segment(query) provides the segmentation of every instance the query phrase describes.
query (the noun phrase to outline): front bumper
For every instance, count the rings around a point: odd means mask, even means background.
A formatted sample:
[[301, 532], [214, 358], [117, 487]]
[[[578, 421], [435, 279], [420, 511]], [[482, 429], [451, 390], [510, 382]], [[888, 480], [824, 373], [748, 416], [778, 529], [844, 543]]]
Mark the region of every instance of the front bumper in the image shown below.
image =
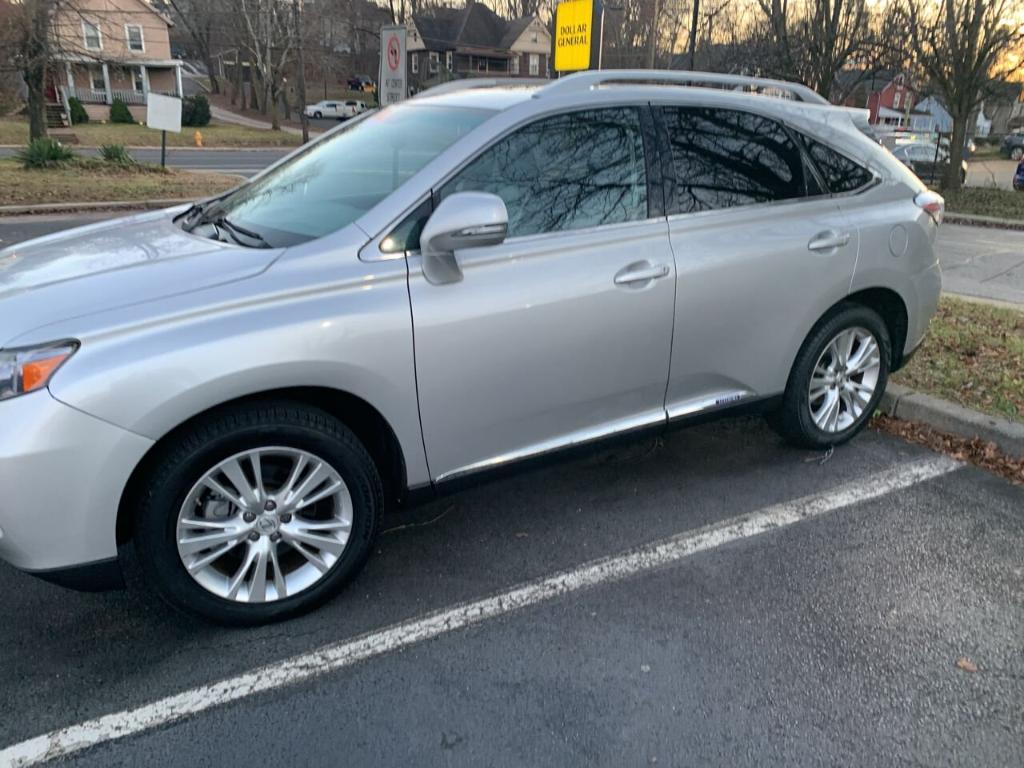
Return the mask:
[[86, 566], [94, 573], [97, 565], [117, 558], [116, 523], [120, 497], [134, 468], [154, 442], [60, 403], [44, 390], [0, 403], [0, 558], [19, 568], [61, 582], [53, 574], [74, 573]]

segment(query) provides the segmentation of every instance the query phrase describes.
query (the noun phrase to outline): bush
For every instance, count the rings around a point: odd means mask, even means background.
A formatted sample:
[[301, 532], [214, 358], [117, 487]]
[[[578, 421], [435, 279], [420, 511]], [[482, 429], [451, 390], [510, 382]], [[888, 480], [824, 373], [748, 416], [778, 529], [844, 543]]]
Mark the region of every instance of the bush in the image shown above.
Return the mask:
[[182, 105], [182, 123], [185, 126], [196, 127], [202, 127], [208, 125], [211, 119], [211, 115], [209, 102], [206, 96], [200, 93], [194, 96], [185, 98]]
[[114, 99], [110, 109], [110, 119], [112, 123], [134, 123], [135, 121], [130, 111], [124, 101], [120, 99]]
[[27, 168], [44, 168], [57, 167], [71, 161], [75, 156], [70, 148], [51, 138], [45, 137], [34, 139], [16, 153], [16, 158]]
[[108, 144], [100, 146], [100, 155], [103, 160], [110, 163], [115, 163], [123, 166], [134, 165], [135, 161], [123, 145], [117, 144]]
[[85, 124], [89, 122], [89, 116], [81, 102], [75, 96], [68, 99], [70, 113], [69, 117], [72, 125]]

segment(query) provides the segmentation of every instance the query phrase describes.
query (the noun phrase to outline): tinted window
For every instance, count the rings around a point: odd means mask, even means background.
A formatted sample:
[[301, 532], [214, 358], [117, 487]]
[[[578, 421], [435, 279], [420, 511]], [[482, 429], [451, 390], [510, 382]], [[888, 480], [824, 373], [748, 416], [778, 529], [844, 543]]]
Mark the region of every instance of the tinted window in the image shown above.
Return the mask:
[[853, 191], [862, 187], [869, 183], [873, 177], [869, 171], [843, 155], [830, 148], [804, 136], [804, 141], [808, 152], [815, 165], [820, 172], [827, 186], [831, 192], [839, 193]]
[[486, 191], [500, 196], [508, 208], [510, 237], [575, 229], [648, 218], [647, 191], [642, 138], [638, 112], [634, 109], [621, 108], [577, 112], [542, 120], [525, 127], [491, 147], [464, 169], [441, 190], [440, 197], [463, 191]]
[[663, 108], [671, 145], [677, 188], [678, 211], [683, 213], [803, 197], [808, 194], [807, 177], [802, 156], [796, 144], [782, 125], [772, 120], [750, 113], [703, 107]]

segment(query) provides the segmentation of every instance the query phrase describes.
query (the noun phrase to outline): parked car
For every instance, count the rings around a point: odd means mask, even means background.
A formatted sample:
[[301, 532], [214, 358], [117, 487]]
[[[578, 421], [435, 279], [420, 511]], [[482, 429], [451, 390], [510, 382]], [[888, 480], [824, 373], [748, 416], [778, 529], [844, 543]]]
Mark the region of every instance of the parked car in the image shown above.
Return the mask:
[[334, 119], [343, 120], [351, 118], [367, 110], [367, 106], [363, 101], [353, 100], [338, 101], [332, 100], [324, 100], [304, 108], [307, 116], [316, 119]]
[[1000, 153], [1007, 158], [1018, 161], [1024, 158], [1024, 131], [1017, 131], [1019, 132], [1009, 133], [1004, 137], [1000, 146]]
[[[923, 181], [929, 184], [937, 184], [941, 182], [950, 164], [950, 159], [948, 149], [940, 146], [937, 150], [935, 143], [912, 143], [897, 146], [892, 152], [893, 156], [909, 168]], [[961, 183], [965, 182], [968, 168], [966, 161], [959, 160]]]
[[347, 80], [348, 88], [354, 91], [369, 92], [373, 93], [376, 89], [375, 81], [368, 75], [355, 75]]
[[[336, 594], [369, 557], [385, 504], [407, 504], [514, 463], [643, 429], [659, 430], [741, 410], [762, 410], [789, 442], [821, 450], [848, 441], [864, 427], [894, 372], [921, 344], [940, 295], [940, 272], [933, 246], [945, 203], [885, 150], [860, 133], [850, 115], [801, 85], [691, 72], [616, 72], [581, 72], [538, 87], [449, 83], [409, 101], [359, 116], [220, 197], [53, 234], [0, 252], [0, 559], [58, 584], [94, 589], [120, 584], [123, 563], [173, 605], [228, 624], [254, 624], [295, 616]], [[780, 98], [731, 90], [738, 85], [792, 95]]]
[[1020, 191], [1024, 191], [1024, 158], [1022, 158], [1017, 167], [1012, 183], [1015, 190]]

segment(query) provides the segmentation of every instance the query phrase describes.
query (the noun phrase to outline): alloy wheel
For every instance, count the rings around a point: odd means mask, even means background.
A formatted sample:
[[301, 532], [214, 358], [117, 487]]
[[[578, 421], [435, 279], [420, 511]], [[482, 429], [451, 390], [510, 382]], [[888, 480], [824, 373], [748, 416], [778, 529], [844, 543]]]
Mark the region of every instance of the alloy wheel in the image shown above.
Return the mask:
[[808, 392], [808, 402], [812, 418], [818, 429], [828, 433], [839, 433], [854, 425], [862, 416], [869, 405], [877, 388], [881, 367], [880, 351], [878, 341], [871, 332], [860, 326], [842, 330], [826, 345], [812, 371]]
[[175, 536], [179, 558], [191, 577], [208, 591], [224, 599], [246, 603], [274, 602], [303, 592], [322, 580], [346, 549], [352, 529], [353, 505], [349, 490], [338, 471], [322, 459], [304, 450], [282, 447], [264, 447], [235, 454], [205, 472], [187, 496], [178, 513]]

